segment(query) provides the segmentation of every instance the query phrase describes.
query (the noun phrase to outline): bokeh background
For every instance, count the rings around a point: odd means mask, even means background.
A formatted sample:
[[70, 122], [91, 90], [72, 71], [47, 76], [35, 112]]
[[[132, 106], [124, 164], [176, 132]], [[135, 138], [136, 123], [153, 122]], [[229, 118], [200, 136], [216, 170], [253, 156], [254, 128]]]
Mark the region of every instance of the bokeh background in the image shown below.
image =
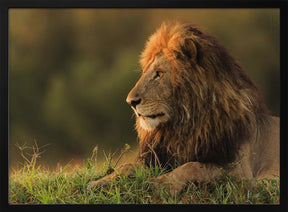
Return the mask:
[[39, 162], [53, 167], [60, 163], [74, 162], [78, 163], [90, 156], [94, 147], [98, 145], [99, 153], [103, 151], [112, 152], [122, 148], [126, 142], [135, 149], [137, 145], [137, 137], [134, 127], [134, 121], [133, 112], [125, 101], [128, 92], [134, 85], [141, 74], [138, 59], [147, 39], [160, 25], [163, 20], [178, 18], [197, 24], [203, 29], [219, 38], [224, 44], [241, 63], [248, 74], [258, 85], [268, 107], [273, 115], [280, 116], [280, 87], [279, 83], [280, 71], [280, 37], [279, 9], [9, 9], [9, 113], [10, 117], [9, 126], [9, 167], [17, 168], [23, 161], [15, 144], [33, 145], [35, 140], [41, 146], [48, 144]]

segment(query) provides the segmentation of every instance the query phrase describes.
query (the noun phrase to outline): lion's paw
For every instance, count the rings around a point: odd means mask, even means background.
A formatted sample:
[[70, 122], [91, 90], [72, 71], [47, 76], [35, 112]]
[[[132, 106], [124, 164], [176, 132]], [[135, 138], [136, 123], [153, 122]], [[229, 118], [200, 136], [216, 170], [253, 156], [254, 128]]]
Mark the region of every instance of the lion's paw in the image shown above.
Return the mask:
[[102, 179], [95, 181], [93, 181], [89, 182], [87, 186], [87, 190], [90, 191], [94, 189], [102, 187], [108, 184], [108, 182], [104, 180], [100, 180]]
[[149, 181], [153, 183], [151, 186], [153, 190], [163, 189], [166, 193], [171, 194], [176, 194], [180, 193], [185, 186], [185, 183], [182, 182], [174, 179], [168, 176], [164, 175], [163, 175], [156, 178], [150, 178]]

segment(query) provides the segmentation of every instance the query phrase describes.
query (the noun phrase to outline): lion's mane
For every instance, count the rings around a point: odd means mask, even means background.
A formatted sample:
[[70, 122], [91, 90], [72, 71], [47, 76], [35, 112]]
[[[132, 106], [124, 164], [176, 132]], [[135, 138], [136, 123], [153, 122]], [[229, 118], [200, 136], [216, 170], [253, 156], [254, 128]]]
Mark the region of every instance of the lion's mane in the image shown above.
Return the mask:
[[256, 86], [245, 73], [237, 62], [216, 38], [203, 32], [196, 26], [176, 21], [164, 22], [158, 30], [150, 37], [142, 54], [140, 62], [144, 68], [160, 51], [166, 56], [172, 65], [173, 69], [171, 80], [173, 91], [173, 114], [167, 123], [159, 125], [156, 130], [149, 132], [143, 130], [136, 120], [136, 127], [139, 139], [139, 152], [138, 159], [143, 160], [148, 164], [157, 162], [162, 166], [175, 167], [187, 162], [195, 161], [225, 165], [234, 160], [237, 154], [240, 144], [248, 140], [252, 133], [252, 129], [257, 125], [261, 124], [262, 117], [268, 113]]

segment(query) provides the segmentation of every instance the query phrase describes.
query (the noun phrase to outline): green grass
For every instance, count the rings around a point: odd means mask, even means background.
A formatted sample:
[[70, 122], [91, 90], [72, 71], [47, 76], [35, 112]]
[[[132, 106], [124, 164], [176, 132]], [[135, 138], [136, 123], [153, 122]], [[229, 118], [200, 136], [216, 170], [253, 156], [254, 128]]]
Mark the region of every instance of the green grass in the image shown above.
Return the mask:
[[[36, 166], [36, 158], [28, 160], [22, 169], [18, 170], [9, 176], [9, 203], [14, 204], [112, 204], [203, 204], [279, 204], [280, 197], [279, 180], [265, 179], [251, 186], [251, 181], [238, 179], [235, 177], [224, 174], [218, 179], [208, 184], [189, 184], [179, 195], [168, 195], [160, 188], [156, 190], [151, 187], [152, 184], [148, 178], [160, 176], [165, 171], [155, 168], [136, 169], [136, 175], [132, 178], [120, 177], [104, 187], [98, 188], [92, 192], [86, 190], [87, 184], [92, 180], [96, 180], [102, 177], [111, 171], [116, 164], [111, 165], [113, 160], [111, 158], [116, 155], [111, 154], [106, 157], [106, 161], [101, 165], [96, 161], [97, 149], [87, 161], [82, 168], [75, 168], [69, 171], [69, 164], [57, 171], [44, 170]], [[116, 160], [117, 163], [120, 158], [125, 151], [124, 150]], [[33, 164], [29, 163], [33, 160]]]

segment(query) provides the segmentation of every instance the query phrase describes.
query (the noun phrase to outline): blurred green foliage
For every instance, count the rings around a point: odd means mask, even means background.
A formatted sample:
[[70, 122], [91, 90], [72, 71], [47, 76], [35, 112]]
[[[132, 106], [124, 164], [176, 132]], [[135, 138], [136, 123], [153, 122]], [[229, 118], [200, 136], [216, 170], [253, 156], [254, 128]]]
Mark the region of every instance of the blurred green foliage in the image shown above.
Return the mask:
[[280, 89], [279, 80], [280, 74], [279, 9], [274, 9], [9, 9], [9, 112], [10, 116], [9, 129], [9, 156], [10, 166], [14, 166], [19, 158], [15, 144], [33, 143], [36, 138], [38, 145], [51, 144], [43, 156], [45, 163], [54, 164], [59, 161], [77, 160], [88, 156], [96, 145], [107, 151], [113, 151], [127, 143], [133, 146], [137, 145], [137, 137], [134, 127], [134, 119], [132, 111], [125, 101], [127, 93], [133, 87], [140, 75], [140, 68], [138, 62], [139, 56], [149, 35], [154, 32], [164, 20], [178, 18], [197, 24], [203, 29], [219, 38], [224, 44], [240, 62], [244, 68], [259, 87], [267, 104], [273, 115], [279, 115]]

